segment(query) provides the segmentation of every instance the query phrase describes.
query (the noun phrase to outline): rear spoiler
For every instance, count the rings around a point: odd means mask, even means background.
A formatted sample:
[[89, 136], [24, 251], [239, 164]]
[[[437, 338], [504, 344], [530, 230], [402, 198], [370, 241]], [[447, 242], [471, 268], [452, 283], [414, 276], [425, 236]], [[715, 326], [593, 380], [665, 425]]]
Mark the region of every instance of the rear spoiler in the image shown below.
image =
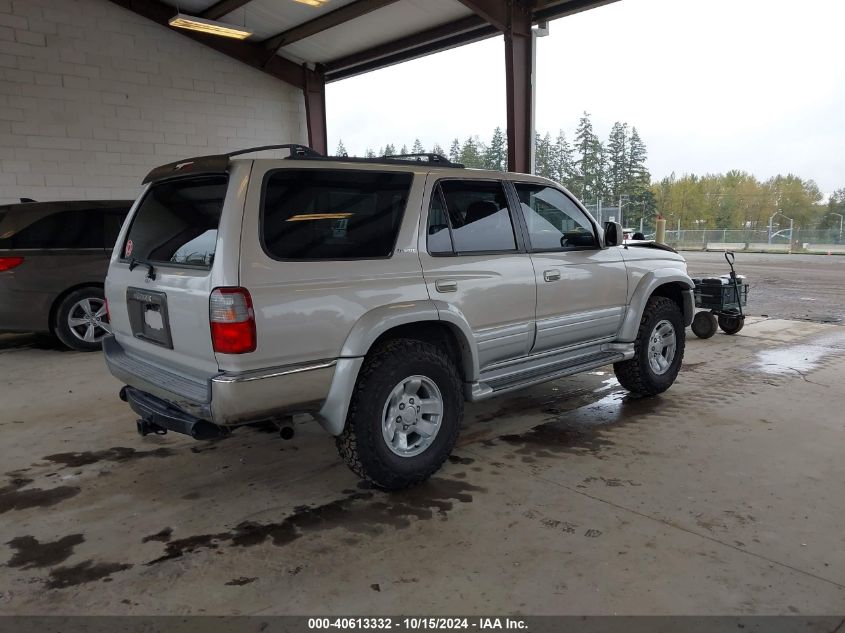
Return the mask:
[[153, 168], [145, 177], [142, 182], [143, 186], [150, 183], [191, 175], [212, 174], [219, 174], [228, 172], [231, 157], [250, 153], [269, 150], [286, 149], [290, 150], [291, 157], [301, 158], [308, 157], [320, 157], [321, 155], [309, 147], [298, 144], [280, 144], [263, 146], [239, 150], [223, 154], [210, 155], [184, 159]]

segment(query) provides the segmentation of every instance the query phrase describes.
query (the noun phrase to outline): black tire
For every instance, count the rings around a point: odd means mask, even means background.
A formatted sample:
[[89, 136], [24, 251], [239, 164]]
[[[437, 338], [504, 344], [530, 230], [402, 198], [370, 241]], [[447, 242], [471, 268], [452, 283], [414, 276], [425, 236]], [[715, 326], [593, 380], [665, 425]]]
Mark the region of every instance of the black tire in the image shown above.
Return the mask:
[[716, 318], [712, 313], [704, 311], [696, 313], [691, 325], [691, 329], [696, 336], [702, 339], [709, 339], [717, 333], [718, 326]]
[[[640, 395], [648, 396], [662, 393], [673, 384], [680, 370], [683, 358], [685, 345], [685, 329], [681, 308], [668, 297], [653, 296], [649, 300], [643, 313], [635, 344], [635, 356], [631, 359], [613, 364], [614, 372], [621, 385], [630, 392]], [[667, 321], [671, 324], [675, 334], [675, 353], [667, 369], [661, 374], [655, 372], [649, 363], [648, 356], [652, 333], [661, 321]]]
[[719, 315], [718, 320], [718, 326], [722, 329], [725, 334], [732, 335], [736, 334], [744, 328], [744, 316]]
[[[103, 289], [95, 286], [89, 286], [74, 291], [65, 296], [59, 304], [55, 312], [53, 327], [54, 334], [63, 345], [73, 350], [85, 352], [97, 351], [101, 349], [102, 335], [108, 331], [98, 326], [92, 326], [95, 340], [87, 341], [82, 338], [84, 334], [77, 335], [73, 330], [69, 322], [69, 318], [72, 313], [83, 319], [85, 314], [78, 308], [80, 302], [88, 300], [98, 308], [102, 307], [105, 301]], [[98, 317], [104, 324], [108, 326], [108, 316]], [[87, 331], [87, 326], [79, 326], [76, 330]]]
[[[387, 342], [369, 354], [361, 370], [351, 402], [344, 431], [336, 439], [337, 451], [354, 473], [381, 488], [388, 490], [398, 490], [422, 483], [440, 468], [451, 452], [457, 439], [463, 414], [462, 383], [454, 364], [442, 349], [432, 344], [412, 339], [396, 339]], [[442, 398], [443, 411], [438, 430], [428, 447], [417, 456], [399, 456], [389, 447], [382, 430], [382, 420], [386, 404], [391, 393], [401, 382], [411, 376], [424, 376], [436, 384]]]

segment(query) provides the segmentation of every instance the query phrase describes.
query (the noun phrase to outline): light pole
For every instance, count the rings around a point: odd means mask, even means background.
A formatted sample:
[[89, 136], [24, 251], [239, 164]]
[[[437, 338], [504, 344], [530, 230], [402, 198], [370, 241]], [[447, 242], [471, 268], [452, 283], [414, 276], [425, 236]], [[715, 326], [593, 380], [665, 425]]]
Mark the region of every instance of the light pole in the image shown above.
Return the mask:
[[779, 215], [786, 219], [790, 222], [789, 236], [790, 244], [791, 249], [793, 238], [793, 230], [794, 220], [786, 216], [778, 210], [769, 218], [768, 227], [768, 244], [771, 244], [773, 235], [772, 233], [773, 227], [773, 218]]
[[835, 213], [836, 212], [832, 212], [827, 215], [832, 215], [837, 216], [840, 218], [840, 222], [839, 237], [840, 241], [841, 241], [843, 234], [843, 214]]

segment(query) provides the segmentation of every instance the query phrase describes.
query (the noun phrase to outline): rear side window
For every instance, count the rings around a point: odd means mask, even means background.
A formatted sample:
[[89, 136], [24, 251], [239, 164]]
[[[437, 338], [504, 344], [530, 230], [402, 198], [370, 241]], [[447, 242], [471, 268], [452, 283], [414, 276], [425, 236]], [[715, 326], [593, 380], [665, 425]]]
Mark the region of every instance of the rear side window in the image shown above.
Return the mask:
[[13, 234], [0, 239], [0, 249], [104, 249], [104, 221], [103, 211], [99, 209], [91, 210], [74, 210], [57, 212], [41, 218]]
[[393, 250], [411, 185], [412, 175], [408, 173], [309, 169], [305, 170], [285, 169], [270, 173], [265, 182], [261, 221], [261, 239], [267, 254], [276, 259], [304, 260], [323, 259], [368, 259], [389, 257]]
[[152, 185], [142, 201], [133, 219], [122, 253], [124, 259], [135, 258], [156, 262], [211, 268], [213, 264], [220, 218], [227, 187], [227, 177], [222, 175], [173, 180]]
[[[446, 221], [451, 233], [451, 241], [455, 253], [492, 252], [508, 252], [517, 250], [513, 227], [504, 190], [500, 182], [446, 180], [439, 183], [442, 199], [435, 193], [429, 215], [428, 234], [429, 252], [441, 253], [450, 251]], [[446, 213], [444, 218], [441, 210], [444, 204]]]

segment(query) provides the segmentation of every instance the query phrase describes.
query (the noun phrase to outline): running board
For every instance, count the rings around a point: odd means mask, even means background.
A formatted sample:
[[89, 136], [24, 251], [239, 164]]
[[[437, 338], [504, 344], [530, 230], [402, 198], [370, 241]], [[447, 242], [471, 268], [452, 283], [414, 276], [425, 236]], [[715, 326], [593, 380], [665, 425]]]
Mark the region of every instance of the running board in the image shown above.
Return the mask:
[[467, 384], [467, 399], [474, 402], [487, 399], [505, 393], [521, 389], [552, 380], [580, 373], [606, 365], [630, 359], [633, 355], [633, 348], [629, 351], [613, 350], [600, 352], [539, 367], [528, 367], [521, 371], [504, 375], [484, 377], [483, 373], [479, 382]]

